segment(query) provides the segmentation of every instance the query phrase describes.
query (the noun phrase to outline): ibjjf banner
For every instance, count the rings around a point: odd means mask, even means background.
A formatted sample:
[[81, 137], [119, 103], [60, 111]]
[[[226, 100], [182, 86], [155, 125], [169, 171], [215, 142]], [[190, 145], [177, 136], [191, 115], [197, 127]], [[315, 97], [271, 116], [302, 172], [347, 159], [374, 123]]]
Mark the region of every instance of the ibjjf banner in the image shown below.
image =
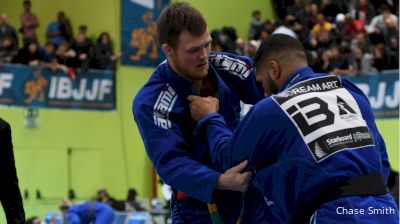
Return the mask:
[[155, 67], [165, 59], [165, 57], [158, 45], [156, 39], [156, 22], [162, 10], [169, 4], [170, 0], [122, 0], [121, 36], [122, 54], [121, 62], [123, 65], [142, 66], [146, 66]]
[[30, 107], [53, 108], [73, 109], [96, 110], [115, 110], [115, 93], [114, 72], [99, 70], [77, 71], [76, 78], [73, 79], [68, 75], [62, 71], [53, 71], [49, 68], [45, 67], [31, 67], [16, 65], [2, 65], [0, 68], [0, 105]]
[[368, 75], [361, 75], [353, 77], [348, 77], [351, 81], [357, 85], [368, 97], [375, 116], [375, 118], [399, 118], [400, 89], [399, 82], [399, 71], [392, 71], [394, 72], [376, 73]]

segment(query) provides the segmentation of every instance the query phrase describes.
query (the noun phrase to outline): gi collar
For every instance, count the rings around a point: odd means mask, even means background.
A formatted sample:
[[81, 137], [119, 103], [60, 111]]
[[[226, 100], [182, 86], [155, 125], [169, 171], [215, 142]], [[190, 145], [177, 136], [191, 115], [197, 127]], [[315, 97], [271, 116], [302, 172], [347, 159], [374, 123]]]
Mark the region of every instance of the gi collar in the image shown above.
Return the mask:
[[314, 72], [310, 67], [306, 66], [305, 66], [298, 69], [290, 75], [288, 79], [284, 82], [282, 86], [280, 87], [279, 92], [281, 92], [288, 88], [294, 84], [304, 79], [305, 76], [312, 74], [314, 74]]
[[196, 92], [191, 83], [187, 80], [175, 72], [169, 64], [167, 60], [165, 67], [166, 65], [166, 77], [171, 86], [173, 86], [174, 90], [180, 90], [184, 92], [188, 95], [196, 95]]

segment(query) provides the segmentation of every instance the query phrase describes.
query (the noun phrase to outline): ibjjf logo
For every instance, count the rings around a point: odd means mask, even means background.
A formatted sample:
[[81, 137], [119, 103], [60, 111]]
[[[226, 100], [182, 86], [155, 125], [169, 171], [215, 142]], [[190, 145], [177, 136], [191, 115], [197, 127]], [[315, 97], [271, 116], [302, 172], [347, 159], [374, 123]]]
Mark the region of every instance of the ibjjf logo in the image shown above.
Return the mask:
[[218, 70], [222, 70], [227, 71], [243, 80], [246, 80], [249, 76], [252, 70], [252, 66], [248, 64], [247, 65], [244, 61], [221, 54], [211, 54], [209, 59], [212, 64], [214, 64], [217, 69]]
[[342, 87], [340, 78], [335, 76], [328, 76], [298, 83], [281, 94], [273, 96], [273, 98], [285, 112], [297, 128], [312, 155], [317, 163], [333, 154], [343, 150], [359, 148], [374, 145], [372, 137], [356, 101], [350, 93]]
[[158, 97], [153, 109], [154, 123], [158, 126], [162, 128], [167, 129], [171, 128], [171, 123], [169, 119], [169, 114], [171, 111], [174, 105], [177, 98], [177, 95], [175, 91], [167, 84], [161, 92]]

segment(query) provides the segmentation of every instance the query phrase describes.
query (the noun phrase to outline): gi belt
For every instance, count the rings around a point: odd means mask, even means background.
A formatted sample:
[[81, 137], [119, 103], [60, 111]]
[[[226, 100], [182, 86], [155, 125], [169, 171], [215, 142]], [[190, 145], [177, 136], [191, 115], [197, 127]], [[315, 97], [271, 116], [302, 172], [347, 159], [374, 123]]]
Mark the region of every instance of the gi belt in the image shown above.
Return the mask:
[[380, 173], [373, 173], [361, 176], [354, 177], [346, 181], [340, 183], [329, 188], [320, 194], [310, 202], [305, 204], [303, 212], [301, 212], [293, 217], [289, 223], [300, 223], [307, 222], [313, 213], [323, 204], [343, 197], [354, 196], [381, 195], [383, 195], [389, 192], [387, 187], [384, 181], [384, 176]]

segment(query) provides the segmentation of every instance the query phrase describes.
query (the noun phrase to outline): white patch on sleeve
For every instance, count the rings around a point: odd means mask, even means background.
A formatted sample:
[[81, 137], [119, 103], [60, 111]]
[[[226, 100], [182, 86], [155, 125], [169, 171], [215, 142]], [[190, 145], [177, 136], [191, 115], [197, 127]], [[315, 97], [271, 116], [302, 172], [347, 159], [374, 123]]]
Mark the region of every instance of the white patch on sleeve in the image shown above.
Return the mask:
[[161, 91], [155, 104], [153, 110], [154, 123], [158, 126], [162, 128], [167, 129], [171, 128], [171, 123], [169, 119], [169, 114], [171, 111], [175, 103], [177, 98], [177, 94], [176, 93], [172, 88], [172, 87], [167, 84], [162, 91]]
[[212, 64], [214, 64], [214, 65], [217, 70], [221, 70], [228, 71], [229, 73], [234, 75], [238, 77], [243, 80], [246, 80], [249, 76], [250, 75], [252, 70], [252, 66], [247, 64], [246, 63], [246, 62], [236, 58], [230, 57], [226, 55], [222, 54], [211, 54], [209, 59]]

